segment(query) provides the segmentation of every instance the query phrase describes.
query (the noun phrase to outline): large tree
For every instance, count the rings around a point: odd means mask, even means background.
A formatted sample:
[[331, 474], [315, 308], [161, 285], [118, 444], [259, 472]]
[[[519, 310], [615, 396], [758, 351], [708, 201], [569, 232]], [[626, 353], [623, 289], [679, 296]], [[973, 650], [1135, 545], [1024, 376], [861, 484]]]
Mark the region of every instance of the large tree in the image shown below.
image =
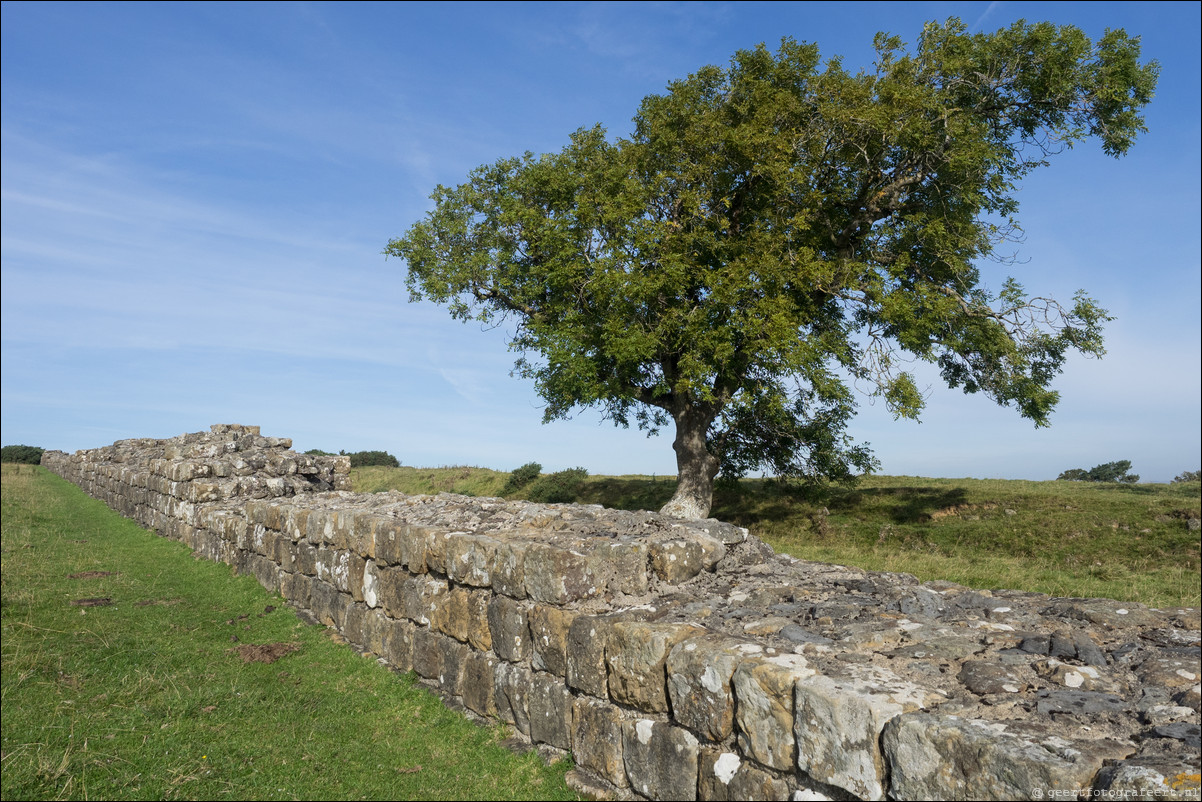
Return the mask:
[[1050, 386], [1070, 351], [1101, 356], [1106, 312], [1081, 291], [1070, 304], [1031, 295], [1009, 278], [992, 292], [977, 265], [1018, 232], [1015, 192], [1022, 176], [1081, 139], [1097, 137], [1107, 155], [1123, 155], [1144, 127], [1140, 111], [1152, 96], [1159, 67], [1139, 62], [1139, 41], [1119, 29], [1093, 43], [1076, 27], [1021, 23], [995, 33], [969, 35], [960, 20], [927, 24], [911, 53], [898, 38], [878, 33], [874, 69], [850, 74], [837, 57], [823, 62], [816, 46], [785, 39], [775, 54], [763, 46], [736, 53], [727, 69], [709, 66], [641, 102], [631, 138], [611, 140], [600, 126], [578, 130], [560, 153], [509, 158], [475, 169], [463, 185], [435, 189], [433, 210], [384, 251], [406, 260], [411, 297], [446, 304], [454, 317], [496, 323], [510, 318], [519, 374], [533, 379], [546, 404], [545, 421], [568, 416], [575, 407], [596, 406], [619, 425], [633, 421], [649, 431], [673, 422], [680, 483], [664, 513], [691, 519], [709, 514], [715, 476], [764, 469], [776, 474], [845, 478], [872, 467], [873, 457], [844, 434], [855, 405], [851, 384], [881, 397], [896, 417], [917, 417], [924, 402], [912, 376], [900, 368], [908, 358], [935, 363], [949, 386], [984, 394], [1043, 426], [1059, 398]]

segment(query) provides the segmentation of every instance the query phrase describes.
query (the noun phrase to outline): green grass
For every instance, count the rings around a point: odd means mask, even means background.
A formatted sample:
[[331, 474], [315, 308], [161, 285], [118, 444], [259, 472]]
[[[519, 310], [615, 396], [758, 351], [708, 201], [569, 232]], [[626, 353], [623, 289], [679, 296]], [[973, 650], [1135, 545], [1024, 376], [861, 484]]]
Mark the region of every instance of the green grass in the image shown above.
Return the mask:
[[[949, 479], [867, 476], [852, 490], [833, 488], [818, 492], [783, 487], [769, 480], [746, 480], [717, 490], [712, 516], [745, 526], [779, 551], [804, 559], [914, 574], [922, 580], [946, 580], [981, 588], [1012, 588], [1062, 596], [1105, 597], [1162, 607], [1202, 605], [1199, 589], [1199, 533], [1187, 530], [1187, 519], [1199, 517], [1202, 487], [1199, 483], [1131, 485], [1052, 481]], [[497, 496], [508, 474], [485, 469], [460, 467], [448, 469], [354, 469], [351, 477], [358, 491], [394, 489], [413, 494], [444, 491]], [[675, 487], [674, 477], [588, 477], [577, 501], [622, 509], [659, 509], [671, 496]]]
[[[149, 533], [38, 466], [3, 465], [0, 621], [3, 633], [0, 696], [3, 705], [0, 783], [3, 799], [575, 799], [563, 780], [567, 762], [545, 766], [535, 754], [515, 755], [500, 744], [507, 730], [479, 728], [448, 709], [425, 688], [340, 644], [323, 628], [303, 625], [280, 598], [269, 595], [252, 578], [232, 576], [228, 566], [192, 559], [186, 547]], [[272, 663], [244, 663], [233, 649], [244, 644], [289, 644], [296, 649]], [[109, 598], [106, 606], [79, 606], [76, 601]], [[111, 572], [104, 576], [68, 578], [85, 572]]]

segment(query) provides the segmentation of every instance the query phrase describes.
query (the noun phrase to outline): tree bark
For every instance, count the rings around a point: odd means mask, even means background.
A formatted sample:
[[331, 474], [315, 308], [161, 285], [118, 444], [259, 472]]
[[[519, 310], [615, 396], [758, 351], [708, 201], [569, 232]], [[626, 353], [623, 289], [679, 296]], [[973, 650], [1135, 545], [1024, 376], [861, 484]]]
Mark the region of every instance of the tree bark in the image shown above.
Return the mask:
[[693, 520], [708, 517], [712, 505], [714, 480], [719, 470], [719, 460], [707, 449], [706, 438], [709, 427], [716, 415], [716, 411], [690, 404], [682, 404], [672, 410], [676, 425], [676, 436], [672, 447], [677, 454], [678, 474], [677, 490], [671, 499], [659, 512], [670, 517]]

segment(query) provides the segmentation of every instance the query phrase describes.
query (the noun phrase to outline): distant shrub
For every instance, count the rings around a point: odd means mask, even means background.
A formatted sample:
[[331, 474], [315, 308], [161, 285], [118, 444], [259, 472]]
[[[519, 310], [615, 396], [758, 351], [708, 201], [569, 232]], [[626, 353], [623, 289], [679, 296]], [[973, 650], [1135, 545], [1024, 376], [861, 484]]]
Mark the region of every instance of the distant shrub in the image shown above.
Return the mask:
[[521, 490], [539, 477], [542, 469], [541, 463], [530, 462], [511, 471], [509, 477], [500, 492], [503, 497]]
[[1097, 465], [1087, 471], [1079, 468], [1066, 470], [1057, 477], [1058, 480], [1099, 482], [1135, 483], [1139, 481], [1139, 475], [1129, 473], [1132, 463], [1128, 460], [1121, 460], [1113, 462]]
[[320, 449], [311, 449], [304, 452], [306, 455], [327, 456], [333, 456], [337, 455], [332, 452], [325, 451]]
[[1173, 479], [1171, 483], [1182, 483], [1199, 482], [1202, 478], [1202, 471], [1185, 471]]
[[44, 450], [43, 448], [24, 445], [11, 445], [0, 448], [0, 461], [8, 463], [39, 464]]
[[384, 451], [364, 451], [349, 453], [342, 451], [340, 455], [349, 456], [352, 468], [372, 466], [400, 467], [400, 463], [396, 457]]
[[525, 495], [529, 500], [540, 503], [570, 503], [577, 499], [582, 483], [588, 476], [587, 470], [581, 467], [577, 467], [553, 473], [539, 478], [528, 486]]

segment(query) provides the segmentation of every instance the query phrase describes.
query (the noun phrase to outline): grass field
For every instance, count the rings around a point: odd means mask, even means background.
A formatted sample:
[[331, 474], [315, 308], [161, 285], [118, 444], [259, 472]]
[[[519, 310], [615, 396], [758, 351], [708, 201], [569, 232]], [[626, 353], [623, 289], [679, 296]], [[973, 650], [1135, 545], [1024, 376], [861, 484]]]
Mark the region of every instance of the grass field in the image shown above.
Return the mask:
[[[779, 551], [805, 559], [853, 565], [868, 569], [912, 573], [924, 581], [941, 579], [981, 588], [1014, 588], [1062, 596], [1105, 597], [1163, 607], [1200, 605], [1200, 532], [1188, 530], [1187, 520], [1200, 518], [1202, 484], [1132, 484], [1053, 481], [985, 480], [879, 476], [864, 478], [855, 489], [831, 489], [821, 492], [785, 488], [770, 480], [746, 480], [717, 490], [712, 516], [747, 527]], [[482, 496], [499, 494], [509, 474], [481, 468], [457, 467], [432, 469], [371, 467], [352, 469], [354, 488], [365, 493], [393, 489], [412, 494], [450, 492]], [[589, 477], [580, 489], [577, 501], [624, 509], [658, 509], [673, 495], [674, 479], [630, 475], [626, 477]]]
[[280, 598], [269, 595], [253, 578], [232, 576], [227, 566], [193, 559], [185, 546], [153, 535], [39, 467], [5, 464], [3, 468], [0, 621], [2, 627], [0, 796], [4, 799], [575, 799], [563, 780], [566, 761], [547, 767], [535, 754], [515, 755], [501, 744], [507, 730], [477, 728], [418, 684], [335, 642], [325, 628], [303, 625]]

